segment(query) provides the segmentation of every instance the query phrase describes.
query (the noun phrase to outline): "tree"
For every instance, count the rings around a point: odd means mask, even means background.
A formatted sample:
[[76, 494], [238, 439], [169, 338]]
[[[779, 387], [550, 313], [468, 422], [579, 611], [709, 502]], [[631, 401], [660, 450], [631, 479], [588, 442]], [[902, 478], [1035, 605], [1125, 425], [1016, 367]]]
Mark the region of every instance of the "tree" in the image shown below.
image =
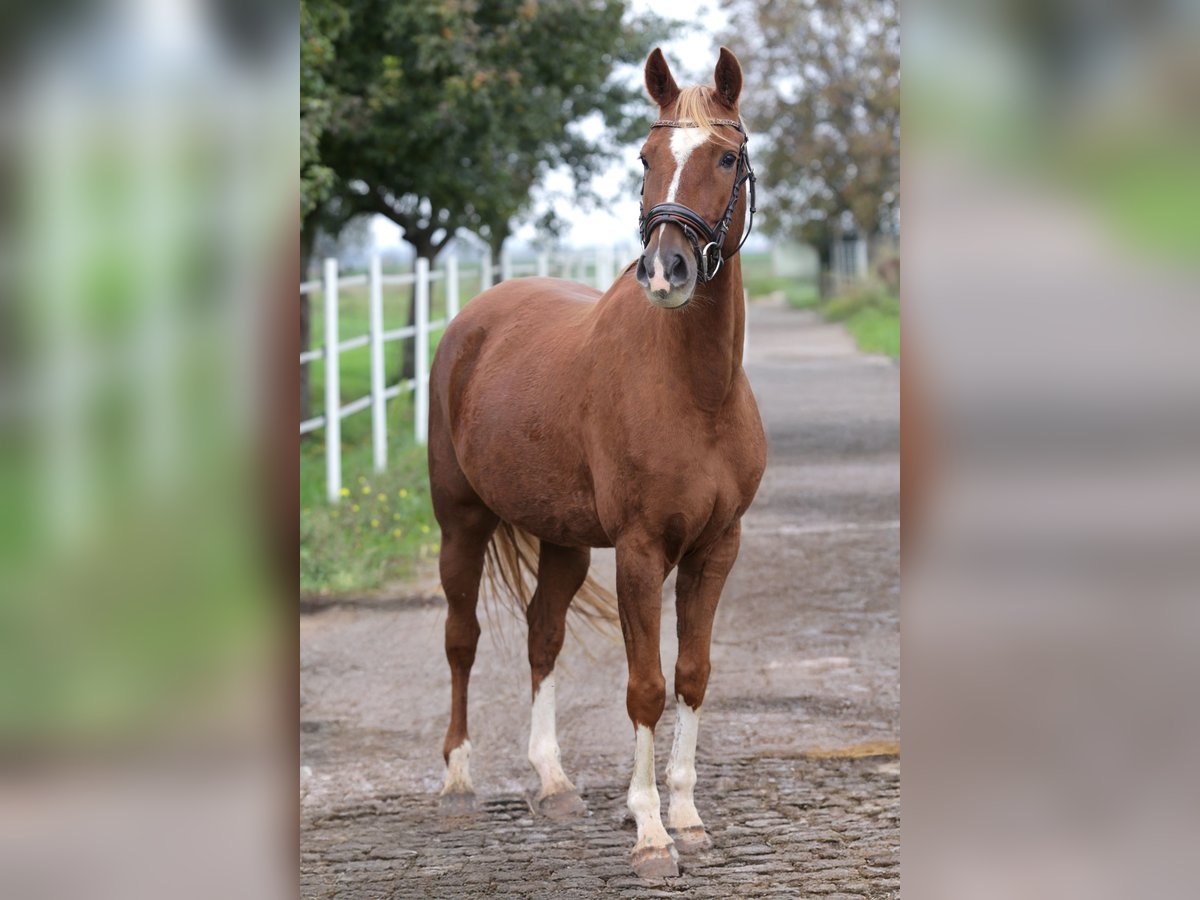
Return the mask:
[[[340, 227], [341, 222], [324, 210], [335, 188], [337, 176], [319, 157], [320, 138], [332, 119], [336, 105], [336, 93], [328, 77], [336, 62], [334, 39], [345, 30], [349, 22], [345, 9], [334, 0], [300, 0], [300, 147], [301, 157], [300, 180], [301, 229], [299, 262], [301, 279], [306, 279], [315, 240], [323, 222]], [[299, 295], [300, 346], [303, 351], [309, 349], [311, 328], [311, 303], [307, 295]], [[310, 417], [310, 391], [309, 366], [300, 366], [300, 407], [302, 420]]]
[[[528, 210], [531, 188], [549, 169], [565, 165], [581, 188], [608, 157], [613, 139], [624, 140], [648, 124], [637, 81], [611, 78], [618, 64], [641, 62], [662, 22], [649, 16], [625, 20], [627, 0], [576, 2], [524, 0], [448, 0], [418, 4], [407, 0], [342, 0], [351, 22], [332, 42], [337, 63], [328, 76], [336, 100], [319, 142], [320, 161], [334, 171], [347, 213], [380, 213], [398, 225], [417, 254], [433, 260], [459, 228], [475, 232], [498, 253], [515, 218]], [[587, 137], [575, 126], [591, 114], [599, 114], [607, 127], [597, 137]]]
[[331, 0], [300, 0], [300, 86], [301, 216], [309, 216], [330, 194], [336, 180], [331, 168], [319, 159], [319, 144], [322, 133], [331, 120], [334, 108], [335, 92], [327, 77], [335, 62], [334, 39], [348, 26], [348, 17], [344, 8]]
[[740, 55], [747, 79], [740, 106], [751, 129], [766, 133], [766, 149], [755, 154], [763, 197], [758, 201], [771, 211], [764, 219], [764, 230], [812, 242], [827, 263], [832, 242], [850, 228], [865, 238], [898, 230], [899, 192], [899, 37], [898, 4], [893, 0], [722, 0], [736, 28], [724, 39]]

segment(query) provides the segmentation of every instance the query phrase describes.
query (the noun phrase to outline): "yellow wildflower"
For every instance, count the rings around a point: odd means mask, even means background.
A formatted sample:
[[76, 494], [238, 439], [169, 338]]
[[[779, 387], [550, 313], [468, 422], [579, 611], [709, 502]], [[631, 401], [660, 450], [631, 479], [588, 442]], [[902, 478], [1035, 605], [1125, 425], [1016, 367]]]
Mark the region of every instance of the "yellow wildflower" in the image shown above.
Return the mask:
[[345, 497], [349, 496], [350, 492], [348, 488], [342, 487], [340, 490], [340, 496]]

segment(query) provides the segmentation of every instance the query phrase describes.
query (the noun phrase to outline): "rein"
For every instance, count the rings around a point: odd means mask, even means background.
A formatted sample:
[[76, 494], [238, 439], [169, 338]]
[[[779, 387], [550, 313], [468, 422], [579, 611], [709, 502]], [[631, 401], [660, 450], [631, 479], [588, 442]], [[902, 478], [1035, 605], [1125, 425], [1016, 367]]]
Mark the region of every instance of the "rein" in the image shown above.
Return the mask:
[[[754, 214], [756, 210], [756, 177], [751, 166], [747, 148], [748, 138], [740, 122], [728, 119], [712, 119], [713, 124], [735, 128], [744, 137], [740, 146], [735, 179], [730, 199], [724, 214], [715, 227], [710, 226], [704, 218], [687, 206], [676, 203], [663, 203], [652, 207], [648, 213], [643, 211], [639, 218], [639, 232], [643, 249], [647, 246], [654, 227], [664, 223], [673, 223], [680, 226], [693, 248], [698, 264], [698, 280], [703, 283], [711, 281], [718, 273], [723, 263], [739, 252], [752, 230]], [[748, 226], [737, 246], [728, 256], [723, 256], [722, 251], [742, 186], [749, 181], [749, 217]], [[660, 120], [654, 122], [651, 127], [687, 128], [698, 127], [692, 120]], [[643, 176], [642, 192], [644, 196], [645, 177]]]

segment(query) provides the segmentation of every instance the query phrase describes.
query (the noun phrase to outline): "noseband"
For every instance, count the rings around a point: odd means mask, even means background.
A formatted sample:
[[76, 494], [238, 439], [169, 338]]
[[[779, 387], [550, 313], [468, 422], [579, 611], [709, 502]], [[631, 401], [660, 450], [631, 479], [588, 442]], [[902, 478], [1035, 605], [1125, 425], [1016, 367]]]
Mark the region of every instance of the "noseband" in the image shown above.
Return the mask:
[[[652, 207], [648, 213], [643, 210], [639, 218], [639, 231], [643, 249], [647, 246], [654, 227], [664, 223], [678, 224], [691, 244], [697, 260], [698, 280], [703, 283], [709, 282], [717, 275], [722, 263], [738, 253], [752, 230], [756, 203], [755, 187], [756, 178], [751, 166], [747, 148], [748, 138], [740, 122], [728, 119], [712, 119], [713, 124], [735, 128], [744, 137], [739, 149], [735, 180], [730, 199], [723, 216], [714, 228], [705, 219], [689, 207], [676, 203], [663, 203]], [[749, 180], [749, 224], [734, 251], [727, 256], [721, 255], [742, 186]], [[652, 128], [664, 127], [675, 128], [698, 127], [691, 120], [658, 120], [652, 124]], [[642, 192], [644, 197], [645, 179], [643, 175]]]

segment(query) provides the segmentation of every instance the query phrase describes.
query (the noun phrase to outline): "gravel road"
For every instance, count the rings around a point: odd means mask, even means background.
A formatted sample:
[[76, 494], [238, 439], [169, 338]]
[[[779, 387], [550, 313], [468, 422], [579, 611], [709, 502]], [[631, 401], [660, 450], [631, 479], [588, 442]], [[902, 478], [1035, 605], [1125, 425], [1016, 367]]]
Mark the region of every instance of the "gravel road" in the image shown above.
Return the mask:
[[[525, 757], [530, 704], [523, 624], [499, 614], [485, 625], [471, 684], [472, 775], [483, 813], [470, 825], [451, 827], [436, 816], [436, 794], [442, 778], [441, 744], [448, 716], [449, 675], [440, 644], [445, 611], [432, 573], [385, 596], [309, 607], [301, 618], [302, 892], [305, 897], [629, 896], [890, 898], [899, 896], [899, 377], [892, 361], [858, 354], [846, 333], [808, 313], [759, 304], [751, 308], [748, 368], [770, 441], [768, 467], [755, 504], [745, 518], [741, 554], [724, 593], [714, 633], [713, 670], [701, 724], [696, 801], [715, 845], [711, 851], [681, 860], [681, 878], [650, 882], [634, 877], [626, 858], [635, 836], [623, 802], [632, 763], [632, 730], [624, 710], [624, 649], [588, 632], [569, 638], [558, 663], [558, 728], [564, 766], [590, 807], [588, 818], [560, 826], [532, 817], [523, 796], [536, 779]], [[665, 588], [662, 661], [669, 681], [675, 658], [673, 580]], [[675, 719], [671, 698], [656, 735], [660, 786]], [[611, 585], [612, 553], [597, 551], [593, 565]]]

